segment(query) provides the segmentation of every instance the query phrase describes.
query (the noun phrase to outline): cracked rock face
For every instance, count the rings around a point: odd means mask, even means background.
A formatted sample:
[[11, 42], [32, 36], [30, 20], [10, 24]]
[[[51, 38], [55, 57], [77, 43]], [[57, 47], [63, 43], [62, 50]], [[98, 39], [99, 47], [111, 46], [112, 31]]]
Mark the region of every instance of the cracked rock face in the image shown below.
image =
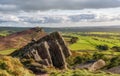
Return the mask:
[[66, 58], [70, 56], [71, 54], [71, 53], [66, 44], [64, 40], [59, 32], [54, 32], [50, 34], [43, 37], [36, 41], [35, 40], [31, 40], [33, 41], [24, 47], [18, 50], [13, 53], [12, 52], [12, 56], [19, 57], [22, 59], [23, 58], [29, 59], [31, 58], [35, 60], [36, 61], [40, 61], [43, 63], [39, 63], [47, 66], [52, 66], [56, 68], [63, 68], [61, 69], [67, 68], [66, 65]]

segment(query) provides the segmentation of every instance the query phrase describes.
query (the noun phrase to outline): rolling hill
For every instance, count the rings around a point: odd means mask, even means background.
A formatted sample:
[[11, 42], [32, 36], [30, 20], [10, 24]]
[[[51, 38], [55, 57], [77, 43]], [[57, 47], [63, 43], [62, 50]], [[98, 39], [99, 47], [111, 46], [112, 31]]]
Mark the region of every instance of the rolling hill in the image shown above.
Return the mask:
[[41, 37], [42, 37], [47, 34], [40, 28], [36, 27], [37, 28], [33, 28], [24, 30], [22, 29], [24, 31], [14, 33], [4, 37], [0, 37], [0, 50], [1, 50], [14, 49], [12, 48], [16, 49], [24, 46], [32, 40], [33, 38], [38, 39]]

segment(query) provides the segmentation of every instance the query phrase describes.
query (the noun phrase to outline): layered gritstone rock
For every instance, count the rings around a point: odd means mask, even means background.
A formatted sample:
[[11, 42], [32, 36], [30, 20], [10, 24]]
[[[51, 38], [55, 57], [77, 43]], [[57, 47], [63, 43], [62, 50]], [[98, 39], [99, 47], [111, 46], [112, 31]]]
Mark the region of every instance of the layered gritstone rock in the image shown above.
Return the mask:
[[37, 40], [31, 40], [33, 41], [24, 47], [13, 53], [12, 52], [12, 56], [16, 56], [22, 58], [20, 59], [24, 58], [29, 59], [31, 58], [35, 60], [35, 61], [39, 61], [42, 63], [39, 63], [47, 66], [52, 66], [56, 68], [61, 68], [59, 69], [67, 68], [66, 65], [66, 58], [70, 56], [71, 54], [71, 53], [66, 44], [64, 40], [59, 32], [54, 32], [50, 34], [43, 37], [36, 41]]

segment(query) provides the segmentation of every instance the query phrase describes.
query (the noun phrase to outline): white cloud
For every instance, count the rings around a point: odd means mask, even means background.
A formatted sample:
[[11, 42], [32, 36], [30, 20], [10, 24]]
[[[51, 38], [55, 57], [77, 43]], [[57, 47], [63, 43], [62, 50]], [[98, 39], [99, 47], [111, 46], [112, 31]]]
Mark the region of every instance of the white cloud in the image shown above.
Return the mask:
[[0, 22], [18, 22], [19, 20], [19, 18], [17, 16], [13, 15], [0, 13]]
[[[22, 11], [11, 13], [0, 13], [0, 24], [1, 22], [0, 26], [1, 26], [9, 24], [11, 26], [16, 26], [18, 24], [19, 27], [21, 23], [21, 26], [36, 26], [34, 25], [47, 26], [61, 24], [60, 26], [64, 26], [66, 23], [67, 26], [71, 26], [75, 24], [76, 24], [80, 26], [88, 25], [92, 26], [90, 25], [95, 25], [99, 24], [106, 25], [110, 24], [111, 25], [119, 25], [120, 23], [119, 24], [120, 19], [120, 15], [119, 10], [120, 8], [115, 8], [114, 11], [112, 9], [113, 8], [109, 9], [92, 9], [76, 10], [58, 10], [42, 11], [38, 11], [28, 12]], [[62, 25], [63, 23], [64, 25]], [[70, 25], [67, 25], [68, 24]]]

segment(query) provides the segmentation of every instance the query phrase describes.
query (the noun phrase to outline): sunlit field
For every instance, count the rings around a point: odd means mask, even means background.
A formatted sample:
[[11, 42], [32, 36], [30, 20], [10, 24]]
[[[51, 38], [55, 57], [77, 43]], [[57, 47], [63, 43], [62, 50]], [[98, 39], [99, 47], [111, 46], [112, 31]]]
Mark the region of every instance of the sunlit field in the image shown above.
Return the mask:
[[[113, 54], [113, 51], [115, 55], [119, 55], [120, 54], [119, 50], [117, 51], [113, 50], [113, 47], [119, 47], [120, 45], [120, 34], [118, 33], [101, 32], [79, 32], [77, 33], [65, 33], [63, 34], [64, 38], [68, 43], [70, 50], [74, 51], [83, 52], [100, 52], [104, 54]], [[102, 46], [106, 45], [107, 47], [107, 49], [103, 50], [105, 49], [100, 49], [96, 47], [101, 45]], [[71, 43], [71, 39], [75, 37], [79, 38], [75, 41], [77, 42]]]

